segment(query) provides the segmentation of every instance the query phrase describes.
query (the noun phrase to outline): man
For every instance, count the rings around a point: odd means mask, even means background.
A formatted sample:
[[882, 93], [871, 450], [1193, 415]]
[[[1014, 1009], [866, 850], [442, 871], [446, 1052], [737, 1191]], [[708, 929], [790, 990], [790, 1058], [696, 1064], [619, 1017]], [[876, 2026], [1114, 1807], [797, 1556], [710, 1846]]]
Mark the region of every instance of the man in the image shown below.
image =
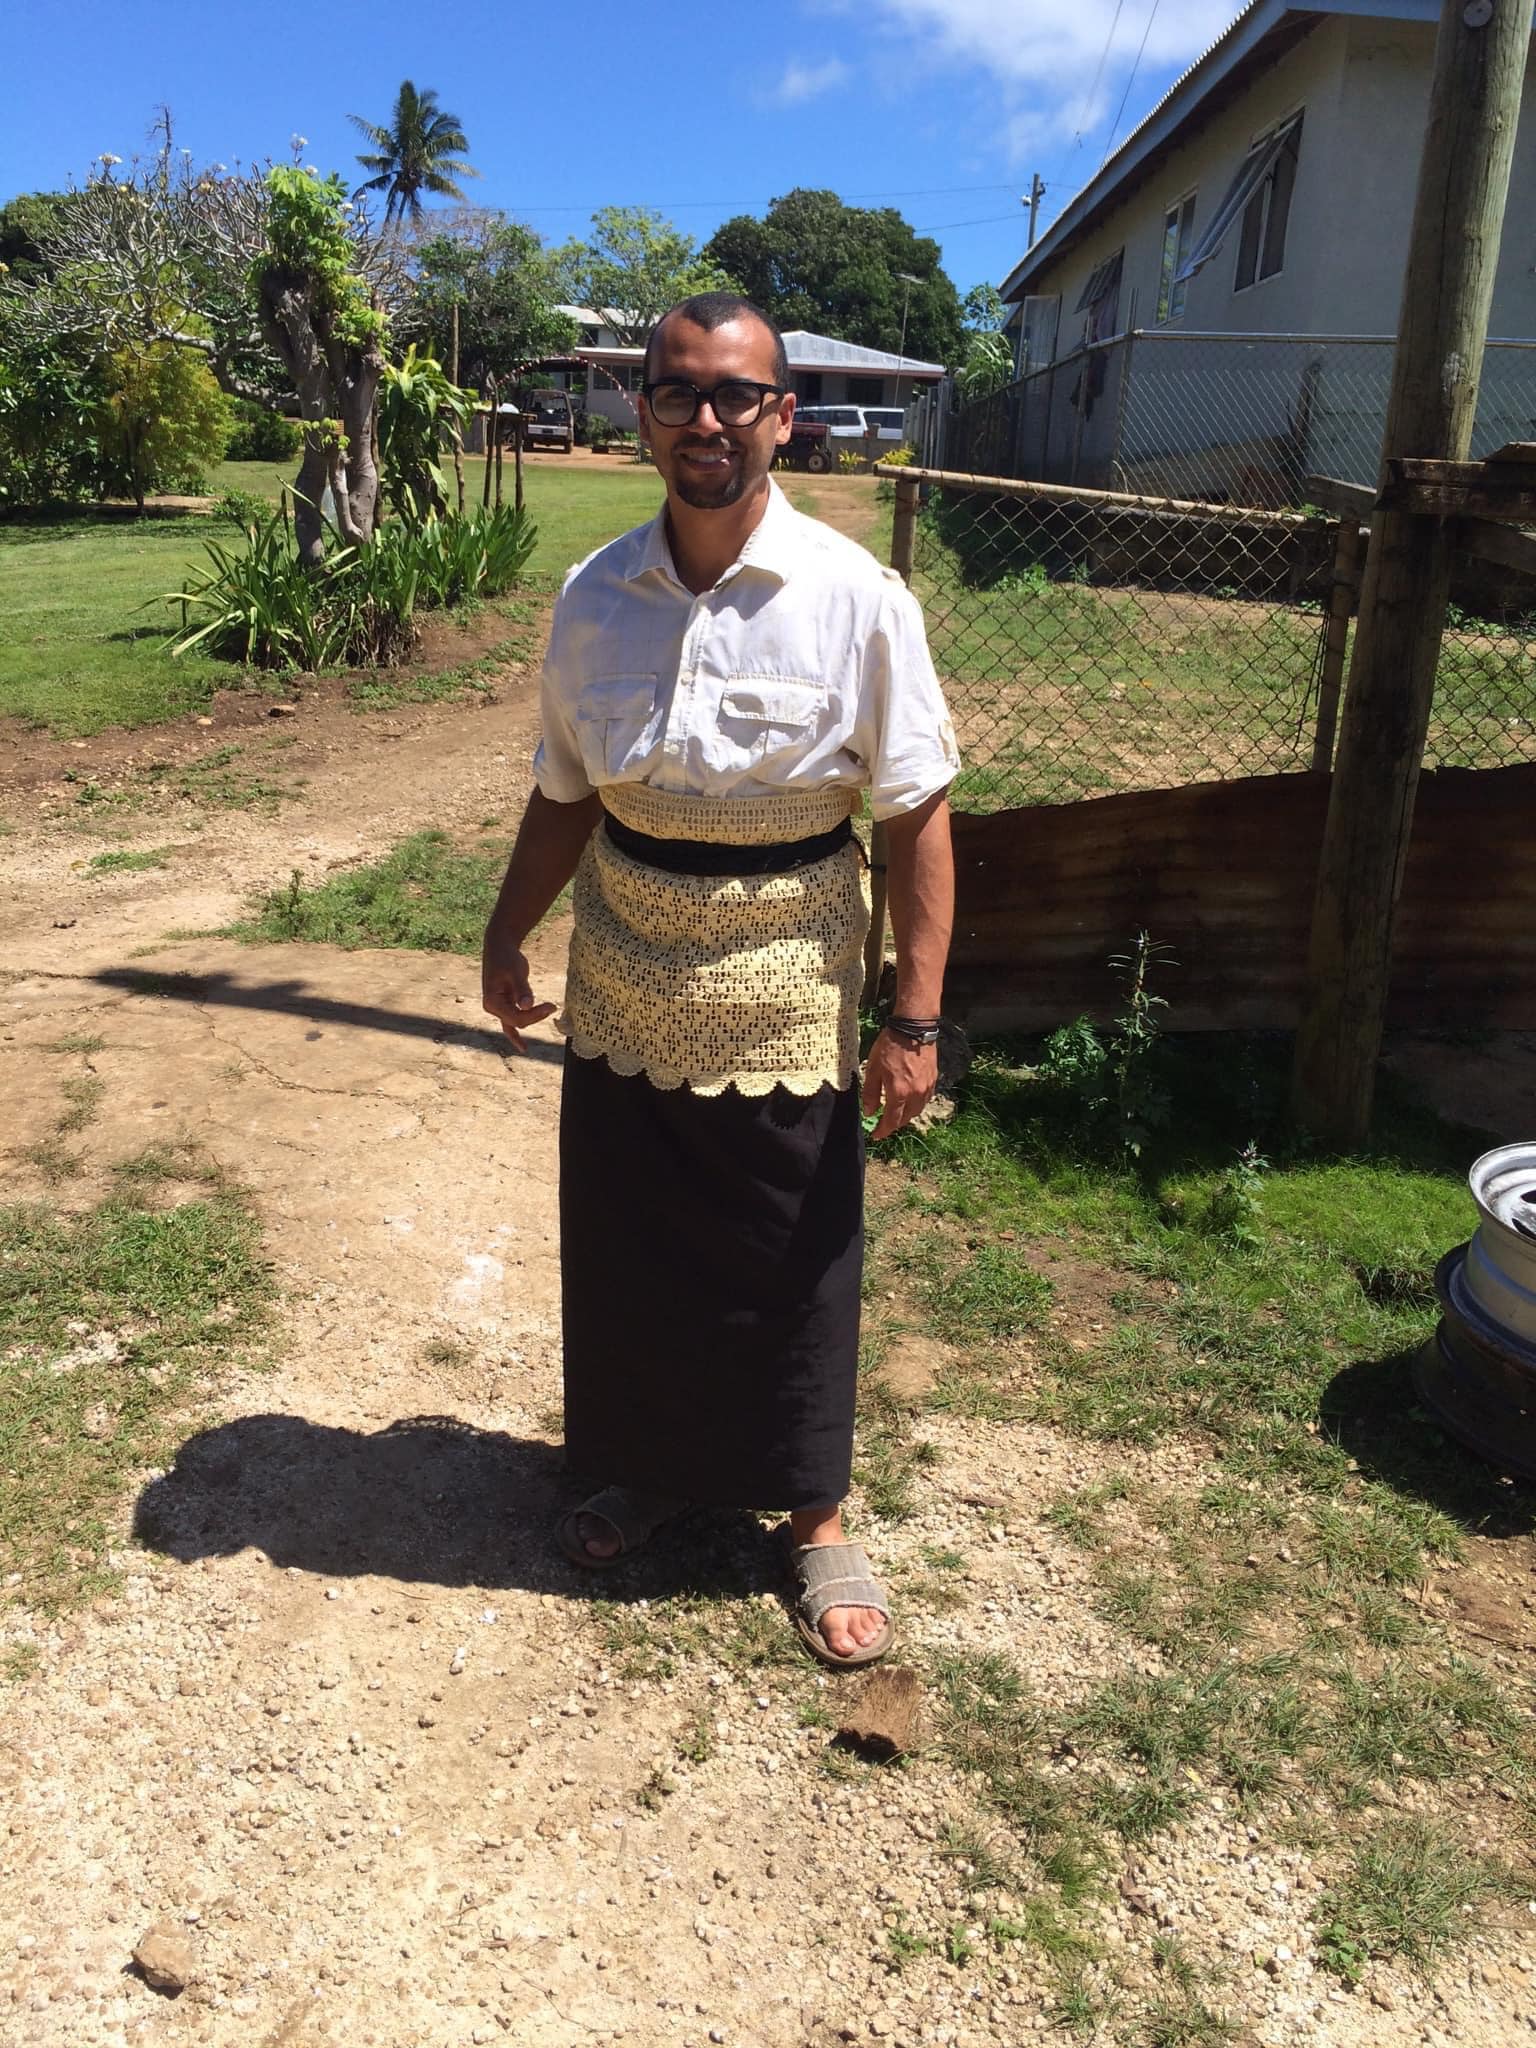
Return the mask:
[[571, 571], [557, 605], [542, 681], [543, 732], [532, 793], [485, 941], [482, 999], [514, 1044], [555, 1006], [535, 1001], [522, 945], [563, 886], [576, 877], [559, 1146], [567, 1462], [605, 1485], [561, 1524], [560, 1541], [578, 1564], [610, 1566], [686, 1503], [786, 1510], [800, 1633], [813, 1654], [838, 1667], [873, 1662], [893, 1641], [888, 1599], [840, 1523], [851, 1463], [863, 1237], [857, 1006], [868, 912], [850, 815], [865, 792], [887, 825], [889, 898], [898, 962], [895, 1013], [869, 1053], [861, 1098], [878, 1140], [907, 1124], [930, 1099], [953, 888], [946, 791], [959, 762], [915, 603], [896, 576], [848, 539], [792, 510], [768, 474], [795, 411], [781, 337], [762, 311], [729, 294], [684, 300], [656, 326], [646, 352], [639, 422], [667, 491], [663, 510]]

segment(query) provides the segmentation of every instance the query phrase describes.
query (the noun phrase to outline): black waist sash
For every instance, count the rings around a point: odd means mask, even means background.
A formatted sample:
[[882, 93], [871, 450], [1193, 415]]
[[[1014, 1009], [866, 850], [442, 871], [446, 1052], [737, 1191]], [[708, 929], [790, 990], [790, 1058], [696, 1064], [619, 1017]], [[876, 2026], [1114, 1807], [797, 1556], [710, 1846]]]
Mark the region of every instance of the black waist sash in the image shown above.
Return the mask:
[[619, 822], [611, 813], [604, 813], [604, 829], [611, 843], [631, 858], [669, 873], [692, 876], [753, 877], [795, 872], [837, 853], [853, 836], [851, 819], [846, 817], [832, 830], [799, 840], [773, 845], [738, 845], [659, 838], [635, 830]]

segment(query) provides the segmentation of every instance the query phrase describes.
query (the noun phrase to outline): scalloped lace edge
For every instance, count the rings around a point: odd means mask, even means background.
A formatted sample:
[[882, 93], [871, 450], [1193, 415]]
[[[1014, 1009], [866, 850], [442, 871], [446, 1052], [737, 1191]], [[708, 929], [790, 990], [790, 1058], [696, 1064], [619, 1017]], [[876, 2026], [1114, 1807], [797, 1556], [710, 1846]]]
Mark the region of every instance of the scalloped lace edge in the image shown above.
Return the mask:
[[744, 1073], [696, 1076], [653, 1063], [638, 1055], [615, 1051], [584, 1035], [571, 1033], [566, 1037], [572, 1051], [581, 1059], [605, 1059], [614, 1073], [624, 1078], [642, 1075], [657, 1089], [669, 1092], [684, 1086], [697, 1095], [715, 1097], [732, 1088], [745, 1097], [764, 1097], [780, 1087], [794, 1095], [808, 1098], [828, 1086], [838, 1089], [852, 1086], [858, 1078], [857, 1066], [844, 1075], [836, 1069], [804, 1070], [794, 1073]]

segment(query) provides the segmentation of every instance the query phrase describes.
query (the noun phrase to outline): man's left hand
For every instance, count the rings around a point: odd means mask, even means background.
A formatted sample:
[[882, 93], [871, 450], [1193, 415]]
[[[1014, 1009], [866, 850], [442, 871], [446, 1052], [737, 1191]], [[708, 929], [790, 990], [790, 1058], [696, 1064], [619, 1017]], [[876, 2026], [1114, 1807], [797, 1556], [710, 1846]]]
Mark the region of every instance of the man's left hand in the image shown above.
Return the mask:
[[861, 1102], [865, 1115], [878, 1115], [879, 1120], [869, 1135], [872, 1142], [891, 1136], [909, 1123], [924, 1109], [936, 1090], [938, 1074], [938, 1045], [920, 1046], [890, 1031], [880, 1032], [867, 1059]]

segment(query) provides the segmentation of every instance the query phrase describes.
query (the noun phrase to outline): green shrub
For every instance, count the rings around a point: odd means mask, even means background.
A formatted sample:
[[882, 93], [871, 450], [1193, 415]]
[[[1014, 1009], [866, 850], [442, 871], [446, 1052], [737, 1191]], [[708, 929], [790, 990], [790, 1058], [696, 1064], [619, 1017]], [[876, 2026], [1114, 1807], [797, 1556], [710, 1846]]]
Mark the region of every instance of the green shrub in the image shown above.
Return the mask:
[[259, 667], [311, 672], [336, 667], [390, 665], [406, 656], [416, 641], [416, 609], [458, 606], [503, 593], [520, 577], [537, 540], [527, 514], [502, 506], [467, 516], [431, 519], [419, 526], [393, 521], [379, 528], [367, 546], [334, 552], [317, 572], [306, 571], [292, 546], [282, 511], [275, 510], [248, 526], [243, 550], [206, 542], [209, 568], [164, 601], [182, 606], [183, 628], [172, 648], [177, 655], [200, 647], [205, 653]]
[[302, 427], [300, 422], [269, 410], [251, 401], [241, 399], [233, 401], [234, 424], [225, 452], [225, 459], [232, 461], [284, 462], [297, 456], [302, 444]]

